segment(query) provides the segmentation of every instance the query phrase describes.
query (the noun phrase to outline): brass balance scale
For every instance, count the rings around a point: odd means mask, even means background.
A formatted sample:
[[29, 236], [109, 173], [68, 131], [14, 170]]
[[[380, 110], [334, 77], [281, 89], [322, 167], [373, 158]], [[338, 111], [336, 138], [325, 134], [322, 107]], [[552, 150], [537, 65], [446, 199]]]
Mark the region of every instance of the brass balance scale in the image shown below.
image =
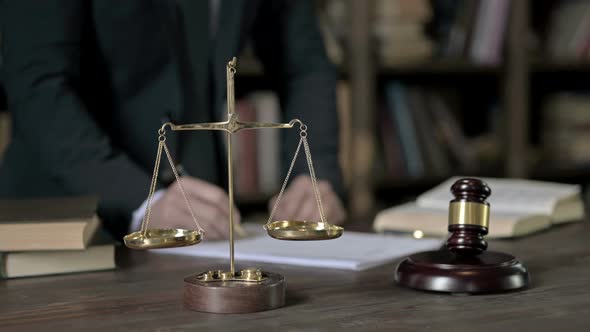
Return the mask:
[[[155, 166], [147, 201], [146, 211], [139, 231], [125, 236], [124, 241], [126, 246], [133, 249], [152, 249], [178, 247], [199, 244], [203, 238], [205, 231], [200, 225], [188, 199], [166, 143], [166, 126], [174, 131], [187, 130], [215, 130], [227, 132], [228, 187], [229, 205], [229, 245], [230, 271], [214, 270], [185, 277], [184, 301], [186, 308], [197, 311], [223, 313], [242, 313], [269, 310], [283, 306], [285, 302], [285, 282], [283, 276], [255, 268], [250, 268], [235, 271], [234, 248], [234, 221], [233, 208], [234, 202], [232, 160], [232, 135], [239, 131], [253, 129], [292, 128], [298, 123], [300, 131], [300, 139], [288, 171], [267, 222], [263, 227], [271, 237], [281, 240], [293, 240], [297, 241], [334, 239], [342, 236], [343, 228], [327, 222], [324, 212], [307, 138], [307, 126], [297, 118], [287, 123], [240, 122], [235, 111], [234, 78], [237, 62], [235, 56], [226, 66], [227, 83], [227, 103], [228, 119], [223, 122], [177, 125], [167, 122], [158, 131], [158, 147]], [[196, 230], [180, 229], [149, 229], [152, 199], [155, 189], [163, 150], [167, 158], [183, 196], [186, 205], [196, 226]], [[303, 145], [321, 221], [272, 220], [281, 200], [298, 155]]]

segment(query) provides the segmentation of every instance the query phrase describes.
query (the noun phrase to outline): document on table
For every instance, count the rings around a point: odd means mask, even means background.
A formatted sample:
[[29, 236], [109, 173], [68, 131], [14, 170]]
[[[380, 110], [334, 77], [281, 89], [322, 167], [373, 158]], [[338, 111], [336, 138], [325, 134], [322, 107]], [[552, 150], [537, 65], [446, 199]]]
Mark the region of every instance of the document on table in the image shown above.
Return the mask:
[[[235, 241], [235, 259], [241, 261], [261, 262], [324, 268], [360, 271], [390, 262], [397, 258], [421, 251], [435, 249], [439, 247], [442, 243], [441, 239], [434, 239], [430, 238], [416, 239], [404, 236], [344, 231], [343, 235], [339, 239], [320, 241], [285, 241], [273, 239], [266, 234], [261, 225], [246, 225], [250, 236]], [[160, 249], [153, 251], [162, 254], [173, 254], [213, 258], [229, 258], [229, 246], [227, 241], [204, 242], [197, 245], [187, 247]]]

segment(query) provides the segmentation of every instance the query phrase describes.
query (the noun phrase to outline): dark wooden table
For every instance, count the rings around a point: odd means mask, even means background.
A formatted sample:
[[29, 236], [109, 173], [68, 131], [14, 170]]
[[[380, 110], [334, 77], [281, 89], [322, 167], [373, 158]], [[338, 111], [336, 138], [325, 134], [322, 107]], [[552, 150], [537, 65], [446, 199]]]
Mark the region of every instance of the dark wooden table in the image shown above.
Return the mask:
[[394, 263], [359, 273], [330, 270], [315, 270], [295, 267], [261, 264], [265, 269], [283, 274], [287, 279], [287, 306], [278, 310], [252, 314], [236, 315], [204, 314], [185, 310], [181, 303], [183, 276], [215, 267], [225, 267], [226, 262], [121, 250], [117, 255], [121, 268], [115, 271], [0, 281], [0, 331], [58, 331], [73, 330], [138, 331], [142, 330], [169, 331], [216, 329], [223, 331], [277, 330], [284, 331], [304, 330], [311, 331], [334, 329], [410, 331], [426, 330], [437, 331], [590, 331], [590, 223], [584, 222], [560, 227], [523, 239], [506, 241], [492, 241], [489, 247], [512, 253], [524, 261], [532, 274], [533, 286], [527, 290], [505, 294], [474, 296], [458, 296], [421, 292], [401, 288], [393, 283]]

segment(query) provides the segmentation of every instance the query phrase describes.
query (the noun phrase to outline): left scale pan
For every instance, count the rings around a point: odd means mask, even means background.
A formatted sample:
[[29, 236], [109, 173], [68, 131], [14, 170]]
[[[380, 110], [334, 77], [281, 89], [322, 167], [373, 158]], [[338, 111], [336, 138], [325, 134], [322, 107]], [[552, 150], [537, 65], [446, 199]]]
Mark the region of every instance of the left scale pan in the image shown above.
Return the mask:
[[127, 247], [134, 249], [150, 249], [167, 248], [187, 246], [198, 244], [202, 239], [202, 233], [196, 230], [176, 229], [147, 229], [145, 233], [140, 231], [129, 234], [124, 237], [124, 242]]

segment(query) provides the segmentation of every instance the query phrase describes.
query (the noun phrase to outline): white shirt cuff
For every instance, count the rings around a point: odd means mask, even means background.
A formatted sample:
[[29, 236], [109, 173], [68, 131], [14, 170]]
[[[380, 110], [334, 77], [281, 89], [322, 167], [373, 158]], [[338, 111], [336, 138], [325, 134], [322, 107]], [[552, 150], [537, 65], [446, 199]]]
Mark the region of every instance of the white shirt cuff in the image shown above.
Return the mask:
[[[132, 215], [130, 226], [130, 233], [137, 231], [140, 229], [142, 221], [146, 211], [147, 203], [147, 198], [141, 205], [140, 207], [135, 210]], [[156, 191], [153, 195], [152, 200], [152, 206], [156, 202], [162, 197], [166, 190], [167, 189], [161, 189]]]

